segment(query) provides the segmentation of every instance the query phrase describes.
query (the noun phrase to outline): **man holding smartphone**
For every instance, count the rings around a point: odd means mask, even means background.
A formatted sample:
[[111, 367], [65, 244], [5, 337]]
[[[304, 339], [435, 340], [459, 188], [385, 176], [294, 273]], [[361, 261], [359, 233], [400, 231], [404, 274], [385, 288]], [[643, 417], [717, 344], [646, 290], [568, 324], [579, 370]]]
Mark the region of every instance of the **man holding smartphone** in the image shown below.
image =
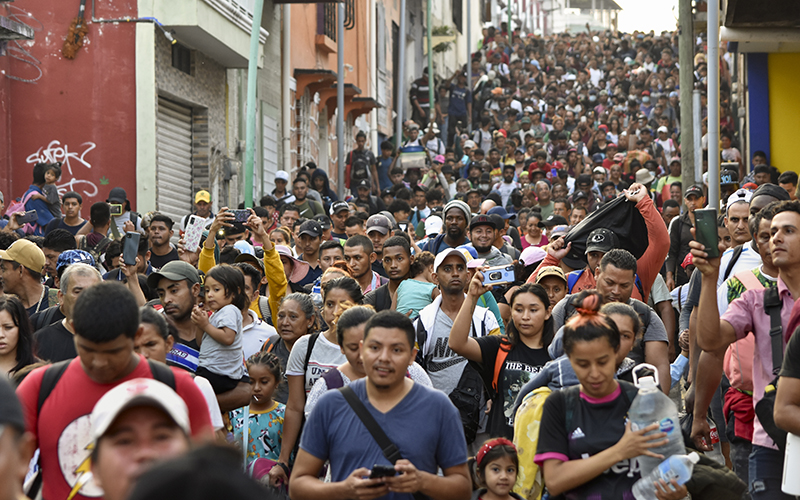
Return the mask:
[[[363, 500], [391, 495], [391, 498], [410, 500], [418, 493], [440, 500], [457, 500], [469, 497], [471, 488], [466, 460], [467, 452], [457, 410], [442, 392], [415, 383], [405, 375], [416, 354], [414, 325], [406, 316], [394, 311], [382, 311], [371, 318], [365, 325], [361, 356], [367, 376], [348, 385], [359, 403], [348, 403], [342, 391], [329, 391], [321, 397], [308, 419], [290, 481], [290, 495], [293, 500], [339, 499], [358, 498]], [[350, 404], [362, 404], [385, 434], [398, 447], [401, 458], [392, 465]], [[331, 483], [326, 483], [319, 479], [319, 472], [327, 459], [331, 465]], [[392, 466], [397, 475], [369, 478], [377, 469], [377, 476], [393, 472], [385, 469]], [[415, 416], [426, 415], [426, 425], [420, 426]]]

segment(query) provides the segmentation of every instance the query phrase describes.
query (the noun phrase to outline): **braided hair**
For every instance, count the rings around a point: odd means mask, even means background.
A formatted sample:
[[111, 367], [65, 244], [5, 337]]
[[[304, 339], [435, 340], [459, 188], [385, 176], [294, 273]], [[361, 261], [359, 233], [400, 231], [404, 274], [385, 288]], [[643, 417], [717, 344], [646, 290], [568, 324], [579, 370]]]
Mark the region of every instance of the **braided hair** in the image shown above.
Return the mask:
[[576, 342], [588, 342], [600, 338], [606, 338], [615, 352], [619, 349], [620, 341], [620, 334], [617, 326], [609, 317], [600, 312], [603, 300], [602, 296], [594, 290], [585, 290], [574, 298], [574, 304], [578, 313], [572, 316], [564, 327], [563, 345], [565, 353], [570, 354]]
[[274, 352], [259, 351], [251, 356], [246, 362], [248, 372], [254, 365], [264, 366], [274, 377], [277, 383], [281, 381], [281, 367], [279, 359]]

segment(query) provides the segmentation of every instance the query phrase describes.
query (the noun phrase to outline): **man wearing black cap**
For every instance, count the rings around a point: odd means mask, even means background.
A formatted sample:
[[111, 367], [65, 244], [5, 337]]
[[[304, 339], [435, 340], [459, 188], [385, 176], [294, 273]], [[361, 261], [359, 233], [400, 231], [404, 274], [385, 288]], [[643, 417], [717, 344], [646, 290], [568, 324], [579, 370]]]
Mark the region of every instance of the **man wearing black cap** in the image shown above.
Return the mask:
[[9, 380], [4, 377], [0, 378], [0, 401], [0, 500], [20, 500], [26, 498], [23, 494], [23, 482], [28, 471], [28, 465], [36, 448], [33, 436], [25, 431], [25, 422], [21, 405]]
[[477, 252], [478, 258], [484, 259], [485, 264], [489, 266], [494, 266], [507, 265], [511, 263], [512, 259], [493, 246], [497, 229], [495, 221], [491, 215], [480, 214], [472, 218], [469, 227], [469, 231], [470, 242], [466, 245], [473, 247]]
[[380, 198], [371, 194], [371, 181], [364, 179], [355, 183], [355, 187], [357, 195], [357, 201], [366, 202], [369, 206], [369, 214], [375, 214], [386, 209], [386, 206]]
[[116, 228], [121, 236], [125, 231], [124, 227], [126, 222], [130, 221], [134, 226], [136, 231], [141, 231], [141, 216], [137, 213], [131, 210], [131, 206], [125, 190], [120, 187], [115, 187], [110, 191], [107, 203], [114, 205], [122, 205], [122, 210], [120, 215], [114, 215], [112, 212], [112, 224], [116, 224]]
[[331, 233], [331, 237], [343, 240], [347, 240], [346, 229], [346, 223], [347, 219], [350, 215], [350, 207], [346, 202], [340, 201], [332, 203], [329, 211], [332, 224]]
[[577, 206], [577, 202], [583, 197], [577, 193], [584, 193], [587, 211], [590, 212], [594, 211], [598, 204], [598, 200], [592, 189], [593, 181], [589, 174], [581, 174], [576, 178], [575, 185], [575, 190], [568, 200], [573, 206]]
[[688, 282], [688, 277], [683, 267], [679, 265], [690, 251], [689, 244], [694, 238], [689, 230], [695, 225], [694, 210], [703, 208], [705, 201], [704, 192], [700, 186], [692, 185], [685, 190], [684, 197], [684, 202], [687, 208], [686, 212], [673, 220], [669, 228], [670, 238], [670, 247], [666, 263], [666, 284], [671, 290]]
[[298, 237], [296, 243], [296, 248], [302, 252], [297, 259], [307, 262], [310, 268], [305, 277], [296, 284], [302, 286], [313, 282], [322, 275], [322, 271], [319, 262], [319, 248], [321, 244], [323, 231], [319, 223], [314, 220], [309, 220], [302, 223], [298, 231]]

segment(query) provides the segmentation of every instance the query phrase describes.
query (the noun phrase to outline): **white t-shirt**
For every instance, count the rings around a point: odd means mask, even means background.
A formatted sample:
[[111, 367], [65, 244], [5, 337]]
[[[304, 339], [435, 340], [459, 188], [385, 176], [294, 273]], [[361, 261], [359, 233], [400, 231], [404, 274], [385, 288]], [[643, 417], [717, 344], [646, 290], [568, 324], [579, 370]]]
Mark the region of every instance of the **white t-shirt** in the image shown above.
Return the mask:
[[346, 362], [346, 357], [342, 354], [340, 346], [329, 341], [324, 335], [320, 334], [315, 342], [308, 365], [307, 370], [304, 370], [304, 364], [307, 352], [310, 335], [305, 335], [296, 341], [290, 353], [285, 372], [287, 376], [304, 376], [306, 395], [310, 392], [314, 384], [325, 372]]
[[276, 329], [267, 323], [260, 319], [254, 311], [248, 310], [247, 312], [254, 321], [248, 325], [243, 327], [242, 334], [242, 343], [245, 359], [249, 359], [254, 354], [260, 351], [263, 343], [272, 336], [277, 333]]

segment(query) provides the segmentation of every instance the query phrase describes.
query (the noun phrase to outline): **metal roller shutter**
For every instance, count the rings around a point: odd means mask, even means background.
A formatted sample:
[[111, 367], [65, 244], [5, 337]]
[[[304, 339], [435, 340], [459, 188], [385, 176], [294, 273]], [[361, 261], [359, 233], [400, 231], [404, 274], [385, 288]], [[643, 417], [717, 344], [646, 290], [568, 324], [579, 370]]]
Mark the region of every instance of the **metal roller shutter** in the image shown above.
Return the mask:
[[181, 217], [192, 212], [192, 113], [190, 108], [159, 98], [157, 117], [157, 138], [156, 210], [171, 217], [176, 224], [176, 236]]

